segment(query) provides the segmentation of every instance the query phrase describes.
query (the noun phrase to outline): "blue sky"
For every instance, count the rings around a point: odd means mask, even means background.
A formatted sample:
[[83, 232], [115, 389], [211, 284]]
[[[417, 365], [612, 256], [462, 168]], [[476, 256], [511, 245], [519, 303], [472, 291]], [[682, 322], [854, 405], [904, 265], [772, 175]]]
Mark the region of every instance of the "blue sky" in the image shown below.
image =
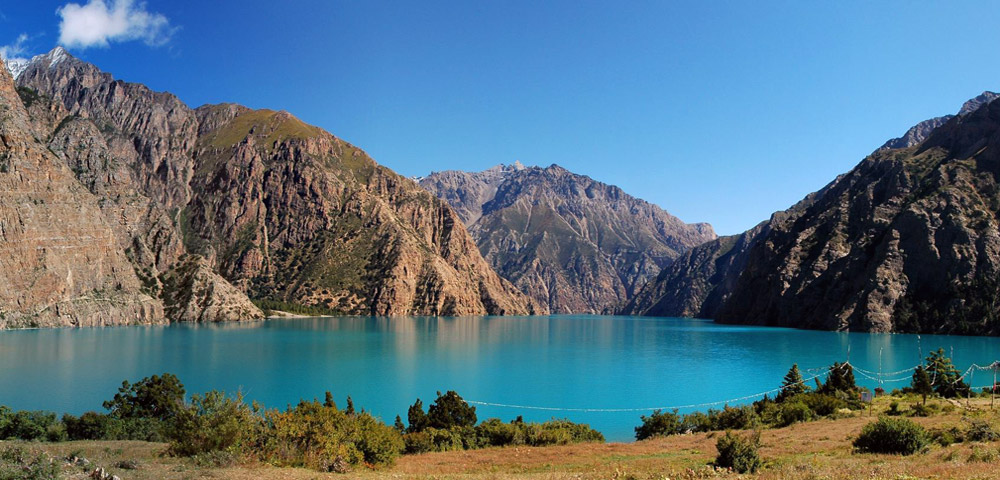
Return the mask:
[[[1000, 90], [1000, 12], [990, 2], [708, 2], [470, 1], [440, 2], [322, 1], [280, 2], [252, 0], [237, 2], [150, 1], [66, 2], [0, 2], [0, 44], [25, 57], [46, 51], [62, 41], [72, 53], [123, 79], [174, 93], [191, 106], [228, 101], [256, 108], [284, 109], [365, 149], [379, 162], [407, 176], [449, 169], [480, 170], [499, 163], [558, 164], [658, 204], [686, 221], [708, 221], [722, 234], [737, 233], [787, 207], [857, 164], [867, 153], [922, 119], [956, 111], [963, 101], [986, 90]], [[126, 23], [66, 23], [66, 16], [101, 10]]]

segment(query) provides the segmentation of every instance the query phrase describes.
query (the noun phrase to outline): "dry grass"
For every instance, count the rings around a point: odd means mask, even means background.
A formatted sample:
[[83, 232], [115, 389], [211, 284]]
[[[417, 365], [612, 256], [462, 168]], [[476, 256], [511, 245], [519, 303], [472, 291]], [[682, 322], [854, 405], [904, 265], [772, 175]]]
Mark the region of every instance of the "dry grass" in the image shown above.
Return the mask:
[[[279, 468], [258, 464], [247, 464], [225, 468], [202, 466], [191, 460], [164, 456], [165, 445], [140, 442], [74, 442], [36, 445], [54, 456], [65, 457], [74, 451], [124, 479], [323, 479], [366, 478], [433, 479], [667, 479], [720, 478], [819, 479], [1000, 478], [1000, 442], [957, 444], [945, 447], [934, 445], [926, 452], [910, 456], [854, 454], [850, 442], [873, 417], [858, 412], [852, 417], [799, 424], [787, 428], [762, 431], [762, 455], [768, 466], [756, 475], [740, 475], [712, 469], [717, 433], [683, 435], [632, 443], [587, 444], [547, 447], [513, 447], [427, 454], [401, 457], [393, 468], [380, 471], [360, 470], [346, 475], [326, 474], [303, 469]], [[934, 416], [913, 420], [929, 428], [962, 426], [963, 415], [984, 418], [1000, 428], [1000, 413], [989, 410], [989, 400], [973, 400], [974, 412], [961, 408]], [[140, 464], [137, 470], [124, 470], [113, 466], [122, 460], [135, 460]], [[69, 478], [82, 478], [83, 468], [67, 466], [65, 470]], [[876, 413], [888, 407], [888, 400], [880, 400], [875, 409]]]

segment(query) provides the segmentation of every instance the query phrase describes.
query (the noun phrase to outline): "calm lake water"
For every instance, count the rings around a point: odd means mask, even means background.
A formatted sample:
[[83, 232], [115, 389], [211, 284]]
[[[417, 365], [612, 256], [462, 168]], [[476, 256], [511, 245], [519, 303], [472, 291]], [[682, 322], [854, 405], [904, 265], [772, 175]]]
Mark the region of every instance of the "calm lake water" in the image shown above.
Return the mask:
[[[988, 364], [1000, 355], [1000, 339], [987, 337], [930, 336], [842, 333], [718, 325], [706, 320], [597, 316], [541, 316], [537, 317], [387, 318], [313, 318], [205, 326], [191, 325], [13, 331], [0, 332], [0, 403], [19, 409], [41, 409], [78, 414], [88, 410], [101, 410], [101, 401], [112, 397], [123, 379], [135, 380], [163, 372], [178, 374], [190, 393], [213, 389], [242, 390], [246, 397], [272, 407], [283, 407], [302, 398], [321, 398], [329, 389], [342, 407], [346, 397], [390, 423], [419, 397], [428, 405], [437, 391], [456, 390], [466, 399], [501, 404], [579, 409], [643, 409], [639, 411], [550, 411], [479, 405], [479, 418], [498, 417], [509, 420], [520, 414], [527, 419], [541, 421], [554, 417], [589, 423], [612, 441], [628, 441], [646, 408], [678, 406], [731, 399], [777, 388], [792, 362], [806, 369], [849, 359], [857, 367], [875, 372], [881, 370], [887, 373], [913, 367], [931, 349], [946, 348], [962, 371], [971, 363]], [[885, 382], [886, 390], [908, 384], [908, 372], [888, 377], [907, 381]], [[986, 387], [993, 380], [983, 371], [970, 383]], [[873, 387], [878, 383], [856, 374], [861, 384]]]

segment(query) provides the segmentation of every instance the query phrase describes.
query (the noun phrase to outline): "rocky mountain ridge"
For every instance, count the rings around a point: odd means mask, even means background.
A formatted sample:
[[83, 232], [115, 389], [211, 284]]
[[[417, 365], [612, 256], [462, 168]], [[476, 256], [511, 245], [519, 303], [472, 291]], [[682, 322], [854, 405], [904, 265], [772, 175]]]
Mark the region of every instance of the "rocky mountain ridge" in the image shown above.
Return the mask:
[[1000, 166], [1000, 102], [988, 102], [989, 94], [968, 102], [961, 112], [930, 132], [916, 145], [895, 149], [879, 149], [850, 171], [788, 210], [774, 214], [770, 220], [741, 235], [723, 238], [690, 250], [642, 290], [621, 312], [651, 315], [695, 315], [723, 322], [849, 331], [1000, 334], [1000, 321], [994, 307], [1000, 296], [1000, 231], [997, 220], [1000, 207], [997, 178]]
[[[236, 320], [262, 316], [247, 296], [322, 307], [331, 312], [367, 314], [494, 314], [542, 312], [488, 267], [453, 211], [429, 193], [371, 160], [359, 149], [284, 112], [255, 111], [236, 105], [205, 106], [194, 111], [170, 93], [153, 92], [142, 85], [123, 82], [58, 48], [34, 58], [18, 77], [15, 97], [25, 114], [15, 125], [71, 175], [70, 179], [100, 207], [97, 217], [110, 226], [109, 248], [128, 261], [125, 276], [135, 280], [139, 295], [155, 307], [137, 322]], [[16, 315], [33, 307], [25, 303], [0, 308], [6, 316]], [[109, 318], [109, 323], [126, 323], [123, 319]]]
[[689, 248], [716, 237], [708, 224], [686, 224], [655, 205], [627, 195], [620, 189], [571, 172], [557, 165], [546, 167], [525, 167], [517, 163], [511, 166], [500, 165], [482, 172], [438, 171], [421, 180], [421, 185], [451, 204], [462, 216], [484, 256], [500, 274], [554, 313], [601, 313], [611, 311], [615, 305], [628, 299], [663, 267]]
[[922, 142], [937, 128], [943, 125], [956, 116], [960, 116], [973, 112], [983, 105], [992, 101], [1000, 97], [1000, 94], [994, 92], [986, 91], [979, 95], [969, 100], [964, 103], [956, 115], [948, 115], [937, 117], [920, 122], [911, 128], [901, 137], [891, 139], [881, 146], [877, 151], [904, 148], [915, 146]]

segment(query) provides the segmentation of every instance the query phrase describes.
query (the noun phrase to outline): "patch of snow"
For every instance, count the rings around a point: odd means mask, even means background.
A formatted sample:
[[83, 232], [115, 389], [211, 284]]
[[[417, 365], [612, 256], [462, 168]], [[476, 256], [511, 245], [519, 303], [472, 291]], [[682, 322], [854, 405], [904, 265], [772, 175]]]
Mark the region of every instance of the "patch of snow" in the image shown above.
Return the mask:
[[10, 72], [14, 79], [16, 79], [26, 70], [30, 63], [28, 59], [21, 58], [5, 59], [4, 64]]
[[50, 52], [45, 55], [49, 57], [49, 64], [50, 68], [53, 67], [65, 59], [69, 56], [68, 52], [61, 46], [57, 46]]

